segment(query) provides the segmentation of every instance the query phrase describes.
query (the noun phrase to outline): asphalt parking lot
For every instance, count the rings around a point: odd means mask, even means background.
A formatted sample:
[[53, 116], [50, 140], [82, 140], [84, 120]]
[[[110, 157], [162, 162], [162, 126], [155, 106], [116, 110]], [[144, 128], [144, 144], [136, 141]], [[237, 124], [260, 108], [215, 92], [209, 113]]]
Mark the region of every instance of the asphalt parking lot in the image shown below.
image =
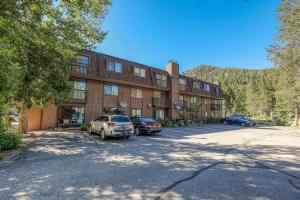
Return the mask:
[[153, 136], [134, 136], [129, 139], [116, 139], [101, 141], [97, 135], [90, 135], [76, 131], [60, 132], [50, 132], [44, 131], [35, 133], [31, 143], [26, 147], [18, 159], [14, 161], [0, 164], [0, 199], [133, 199], [240, 199], [244, 200], [257, 199], [263, 200], [274, 199], [300, 199], [300, 130], [294, 128], [272, 127], [256, 127], [242, 128], [237, 126], [207, 125], [199, 127], [169, 128], [163, 130], [160, 134]]

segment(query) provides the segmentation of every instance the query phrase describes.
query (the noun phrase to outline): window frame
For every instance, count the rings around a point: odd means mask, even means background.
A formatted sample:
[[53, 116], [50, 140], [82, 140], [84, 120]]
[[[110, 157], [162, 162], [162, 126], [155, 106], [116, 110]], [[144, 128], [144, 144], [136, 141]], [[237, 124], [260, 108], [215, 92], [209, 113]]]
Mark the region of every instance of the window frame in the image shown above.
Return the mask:
[[[155, 118], [156, 120], [161, 119], [164, 120], [165, 119], [165, 110], [162, 109], [158, 109], [154, 111], [155, 112]], [[161, 116], [161, 113], [163, 113], [163, 117], [161, 118], [159, 117], [157, 118], [157, 112], [159, 111], [160, 113], [159, 116]], [[161, 112], [162, 111], [162, 112]]]
[[[154, 91], [153, 94], [153, 98], [160, 99], [162, 98], [162, 93], [159, 91]], [[160, 95], [159, 96], [159, 97], [156, 96], [155, 93]]]
[[[201, 83], [198, 81], [193, 81], [193, 88], [196, 89], [200, 90], [201, 88]], [[195, 87], [195, 83], [197, 86], [198, 87]]]
[[168, 85], [168, 81], [167, 83], [168, 79], [168, 76], [160, 73], [156, 73], [155, 76], [156, 84], [162, 87], [167, 87]]
[[180, 78], [179, 80], [179, 84], [182, 85], [186, 86], [187, 84], [187, 80], [183, 78]]
[[191, 96], [190, 101], [191, 104], [197, 104], [198, 101], [196, 96]]
[[139, 99], [143, 98], [143, 90], [139, 88], [131, 88], [131, 98], [139, 98]]
[[[104, 95], [113, 96], [118, 96], [119, 94], [119, 85], [108, 84], [104, 84], [103, 87], [103, 93]], [[105, 92], [108, 91], [104, 88], [110, 86], [111, 87], [110, 91], [111, 89], [111, 93], [109, 94]], [[112, 88], [117, 88], [117, 94], [114, 93], [114, 89]]]
[[203, 86], [204, 91], [206, 92], [210, 92], [211, 91], [210, 84], [208, 83], [204, 83]]
[[[72, 81], [72, 88], [71, 93], [70, 95], [73, 100], [86, 100], [87, 96], [86, 92], [87, 90], [87, 83], [86, 81], [70, 80], [71, 83]], [[83, 83], [84, 87], [82, 89], [81, 87]], [[79, 84], [76, 84], [77, 83]]]
[[[123, 71], [123, 64], [121, 62], [111, 61], [107, 61], [106, 69], [111, 72], [120, 73], [124, 72]], [[119, 70], [117, 70], [117, 69], [117, 64], [119, 68]]]
[[[130, 111], [131, 116], [134, 116], [141, 117], [142, 115], [142, 108], [131, 108], [131, 113]], [[140, 111], [140, 114], [138, 114], [138, 111]], [[135, 112], [135, 115], [134, 114]]]
[[[134, 66], [134, 70], [133, 73], [134, 71], [134, 76], [141, 77], [142, 78], [146, 78], [146, 70], [140, 67], [136, 66]], [[142, 72], [143, 70], [143, 74], [142, 76]]]

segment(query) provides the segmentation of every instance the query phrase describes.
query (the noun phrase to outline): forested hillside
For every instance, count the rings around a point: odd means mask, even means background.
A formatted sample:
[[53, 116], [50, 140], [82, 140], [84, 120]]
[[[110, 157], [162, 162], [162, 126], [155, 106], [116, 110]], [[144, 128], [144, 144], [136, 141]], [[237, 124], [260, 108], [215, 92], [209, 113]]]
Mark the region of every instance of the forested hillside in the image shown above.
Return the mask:
[[189, 71], [185, 72], [186, 75], [214, 82], [218, 82], [222, 87], [225, 97], [225, 102], [226, 114], [237, 112], [242, 112], [254, 116], [269, 116], [278, 124], [293, 124], [297, 126], [300, 124], [299, 120], [300, 110], [300, 30], [300, 0], [282, 0], [281, 5], [277, 10], [280, 24], [273, 44], [268, 47], [268, 53], [274, 64], [274, 68], [270, 69], [254, 70], [250, 70], [239, 68], [223, 68], [205, 65], [201, 65]]
[[226, 115], [231, 114], [235, 112], [239, 112], [246, 113], [254, 117], [260, 116], [261, 117], [271, 117], [275, 106], [275, 93], [276, 75], [275, 77], [276, 70], [272, 69], [253, 70], [240, 68], [232, 68], [218, 67], [206, 65], [200, 65], [191, 70], [184, 72], [185, 75], [196, 78], [220, 84], [224, 93], [225, 97], [225, 101]]

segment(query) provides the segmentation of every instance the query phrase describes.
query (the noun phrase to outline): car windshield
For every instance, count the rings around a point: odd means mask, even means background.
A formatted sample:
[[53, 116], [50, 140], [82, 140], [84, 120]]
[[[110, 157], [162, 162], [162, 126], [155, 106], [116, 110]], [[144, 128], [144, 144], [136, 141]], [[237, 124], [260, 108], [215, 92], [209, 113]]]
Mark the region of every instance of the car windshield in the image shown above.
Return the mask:
[[146, 123], [156, 123], [156, 121], [154, 119], [150, 118], [140, 118], [141, 122]]
[[125, 116], [113, 116], [111, 119], [112, 122], [130, 122], [130, 121], [129, 117]]

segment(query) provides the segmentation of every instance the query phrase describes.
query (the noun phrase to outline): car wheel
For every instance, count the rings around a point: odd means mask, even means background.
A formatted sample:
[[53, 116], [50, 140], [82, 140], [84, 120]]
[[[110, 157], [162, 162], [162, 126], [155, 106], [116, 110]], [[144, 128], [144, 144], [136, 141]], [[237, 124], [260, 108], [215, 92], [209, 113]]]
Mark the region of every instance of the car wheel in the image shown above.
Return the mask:
[[129, 139], [130, 137], [130, 135], [126, 135], [126, 137], [124, 138]]
[[139, 136], [140, 135], [140, 131], [137, 127], [135, 130], [135, 135]]
[[227, 121], [224, 121], [223, 124], [226, 125], [228, 124]]
[[106, 140], [108, 138], [105, 136], [105, 132], [103, 128], [100, 133], [100, 136], [102, 140]]

